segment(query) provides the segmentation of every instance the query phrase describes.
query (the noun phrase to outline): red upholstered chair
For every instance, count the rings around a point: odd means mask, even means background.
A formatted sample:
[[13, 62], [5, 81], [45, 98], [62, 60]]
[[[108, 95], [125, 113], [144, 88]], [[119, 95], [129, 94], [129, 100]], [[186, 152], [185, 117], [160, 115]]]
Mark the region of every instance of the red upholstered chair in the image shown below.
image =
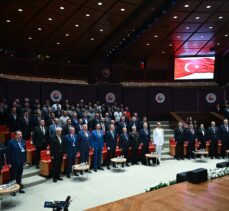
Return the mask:
[[50, 152], [49, 150], [42, 150], [40, 153], [40, 175], [43, 176], [47, 177], [50, 176], [51, 165], [51, 161]]
[[2, 168], [0, 178], [0, 184], [5, 184], [9, 182], [10, 180], [10, 170], [8, 165], [4, 165]]
[[35, 157], [35, 151], [36, 149], [34, 145], [33, 145], [31, 140], [27, 140], [26, 143], [26, 157], [27, 155], [26, 160], [26, 162], [30, 165], [32, 165], [33, 161]]
[[174, 138], [170, 138], [169, 140], [169, 144], [170, 148], [169, 147], [170, 151], [171, 152], [169, 152], [171, 156], [175, 156], [175, 153], [176, 143]]
[[187, 151], [188, 141], [185, 141], [184, 144], [184, 156], [188, 155], [187, 154]]
[[218, 154], [220, 155], [222, 151], [222, 144], [221, 140], [218, 140]]
[[150, 142], [149, 149], [149, 153], [155, 152], [155, 146], [156, 145], [152, 144], [152, 142]]
[[105, 163], [105, 162], [107, 158], [107, 150], [106, 145], [105, 143], [102, 151], [102, 164]]

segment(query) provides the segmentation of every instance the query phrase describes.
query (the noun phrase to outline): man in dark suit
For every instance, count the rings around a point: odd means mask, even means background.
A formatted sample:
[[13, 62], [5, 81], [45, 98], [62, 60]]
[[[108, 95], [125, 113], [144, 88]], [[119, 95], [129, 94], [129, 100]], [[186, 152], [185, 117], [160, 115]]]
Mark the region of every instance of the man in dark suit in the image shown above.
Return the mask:
[[19, 128], [22, 132], [23, 135], [23, 139], [28, 140], [30, 139], [31, 135], [31, 120], [29, 116], [29, 112], [28, 111], [24, 111], [23, 114], [23, 115], [19, 120]]
[[100, 124], [100, 118], [99, 113], [96, 113], [94, 118], [92, 119], [91, 124], [91, 128], [92, 130], [96, 130], [96, 125], [99, 124]]
[[10, 171], [11, 181], [16, 180], [17, 184], [20, 185], [19, 193], [24, 193], [26, 192], [22, 189], [21, 180], [22, 182], [23, 166], [26, 160], [26, 147], [25, 140], [22, 139], [22, 132], [20, 131], [15, 131], [15, 139], [10, 140], [7, 149], [7, 162], [10, 168], [11, 168]]
[[125, 117], [121, 117], [120, 123], [119, 121], [117, 126], [118, 128], [118, 133], [120, 136], [122, 132], [123, 134], [123, 128], [125, 128], [123, 127], [128, 128], [128, 125], [126, 121], [125, 122]]
[[59, 120], [60, 119], [56, 118], [55, 117], [54, 122], [53, 124], [49, 126], [49, 137], [51, 137], [55, 135], [56, 133], [56, 128], [59, 127]]
[[12, 107], [11, 111], [8, 116], [7, 121], [7, 125], [9, 129], [10, 132], [15, 132], [19, 127], [19, 116], [18, 116], [16, 107]]
[[72, 125], [75, 129], [75, 132], [78, 133], [78, 131], [76, 131], [76, 128], [79, 123], [78, 117], [76, 112], [74, 112], [72, 116], [71, 123], [72, 121]]
[[210, 126], [207, 131], [207, 136], [210, 141], [211, 141], [210, 146], [210, 151], [209, 156], [210, 154], [211, 159], [213, 159], [213, 157], [218, 158], [218, 129], [215, 125], [215, 123], [216, 122], [212, 121]]
[[39, 126], [41, 118], [42, 120], [43, 118], [42, 117], [42, 113], [40, 109], [38, 109], [35, 111], [35, 115], [32, 117], [31, 121], [31, 125], [32, 131], [35, 127]]
[[[121, 154], [127, 159], [126, 164], [126, 166], [129, 166], [128, 161], [128, 154], [130, 146], [129, 136], [127, 132], [127, 128], [125, 127], [124, 126], [122, 130], [123, 132], [120, 136], [119, 147], [121, 150]], [[122, 165], [123, 167], [125, 166], [123, 165]]]
[[194, 158], [193, 150], [194, 152], [195, 150], [195, 142], [197, 138], [196, 132], [193, 127], [193, 124], [190, 124], [185, 133], [186, 140], [188, 141], [187, 150], [187, 157], [188, 159], [193, 158]]
[[199, 149], [206, 149], [207, 134], [205, 127], [204, 129], [204, 124], [200, 124], [200, 127], [197, 132], [197, 138], [200, 143]]
[[178, 160], [182, 159], [183, 161], [184, 157], [184, 149], [185, 133], [185, 128], [183, 126], [182, 122], [179, 122], [178, 124], [178, 128], [175, 129], [174, 133], [174, 137], [176, 144], [176, 151], [175, 158]]
[[57, 182], [57, 180], [64, 180], [60, 177], [62, 161], [63, 157], [64, 147], [63, 140], [61, 134], [62, 132], [62, 128], [61, 127], [57, 127], [56, 129], [56, 133], [55, 135], [51, 137], [50, 144], [50, 153], [52, 161], [52, 168], [53, 182]]
[[84, 124], [82, 129], [78, 134], [78, 142], [79, 146], [80, 156], [81, 163], [85, 163], [87, 162], [88, 164], [89, 158], [89, 152], [91, 145], [91, 137], [86, 124]]
[[106, 133], [105, 139], [107, 150], [107, 160], [106, 165], [107, 163], [107, 169], [110, 169], [111, 158], [117, 157], [116, 156], [117, 139], [117, 131], [116, 133], [115, 128], [113, 124], [112, 125], [111, 123], [110, 128]]
[[45, 122], [42, 118], [42, 120], [40, 120], [39, 126], [35, 127], [33, 133], [32, 137], [33, 143], [33, 144], [36, 148], [35, 155], [35, 164], [37, 169], [39, 168], [40, 154], [41, 150], [45, 150], [48, 144], [48, 138], [49, 132], [47, 127], [45, 127]]
[[76, 155], [79, 150], [78, 146], [78, 142], [77, 135], [75, 133], [75, 129], [74, 127], [70, 127], [69, 131], [70, 133], [65, 136], [64, 143], [64, 151], [67, 156], [67, 161], [66, 174], [67, 178], [71, 178], [72, 166], [75, 165], [76, 161]]
[[138, 121], [137, 122], [136, 117], [132, 117], [132, 118], [128, 126], [128, 131], [131, 132], [132, 131], [132, 127], [136, 127], [136, 130], [139, 131], [140, 129], [140, 125]]
[[221, 155], [224, 160], [226, 154], [226, 150], [229, 149], [229, 130], [228, 121], [226, 118], [223, 122], [223, 123], [219, 128], [219, 139], [221, 140], [222, 144], [222, 150]]
[[101, 129], [100, 123], [96, 125], [96, 130], [93, 130], [91, 134], [91, 144], [93, 151], [93, 167], [95, 172], [97, 172], [97, 169], [101, 170], [105, 170], [102, 167], [102, 152], [104, 145], [104, 133]]
[[139, 134], [137, 130], [136, 126], [132, 126], [132, 130], [129, 134], [130, 139], [131, 153], [131, 161], [132, 165], [133, 165], [137, 164], [138, 166], [138, 156], [139, 140]]
[[70, 132], [70, 128], [73, 127], [71, 123], [71, 119], [67, 119], [66, 123], [67, 124], [62, 127], [62, 132], [63, 136], [65, 136], [69, 134]]
[[145, 154], [149, 153], [149, 149], [150, 137], [150, 130], [148, 128], [148, 124], [146, 123], [143, 124], [143, 129], [141, 129], [139, 134], [140, 138], [138, 139], [140, 139], [141, 147], [142, 147], [141, 154], [141, 160], [143, 165], [147, 165], [147, 163], [146, 159]]

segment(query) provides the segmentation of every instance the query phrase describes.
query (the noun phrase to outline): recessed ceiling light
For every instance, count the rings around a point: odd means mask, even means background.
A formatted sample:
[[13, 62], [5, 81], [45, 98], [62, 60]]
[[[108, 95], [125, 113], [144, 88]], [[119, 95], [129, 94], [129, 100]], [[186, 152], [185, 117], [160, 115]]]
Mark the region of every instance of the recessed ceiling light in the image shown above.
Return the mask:
[[67, 33], [64, 35], [67, 37], [70, 35]]
[[223, 19], [223, 16], [219, 16], [218, 19]]
[[95, 38], [91, 37], [91, 41], [95, 40], [93, 39]]
[[159, 35], [154, 35], [155, 38], [159, 37], [157, 36]]
[[38, 31], [42, 31], [42, 28], [38, 27], [37, 29]]
[[58, 45], [60, 45], [60, 42], [55, 43]]
[[219, 41], [217, 44], [218, 45], [220, 45]]
[[148, 43], [145, 45], [149, 46], [151, 44]]
[[198, 16], [194, 18], [197, 20], [201, 18]]
[[202, 36], [201, 34], [200, 38], [204, 38], [203, 34]]
[[170, 42], [169, 46], [171, 47], [172, 45]]
[[213, 29], [213, 26], [209, 26], [209, 29]]
[[177, 16], [173, 16], [174, 20], [175, 19], [179, 18]]
[[23, 12], [23, 9], [19, 8], [18, 10], [19, 12]]
[[89, 17], [90, 17], [90, 14], [88, 13], [84, 16]]
[[64, 10], [64, 7], [62, 6], [58, 7], [61, 9], [59, 10]]
[[186, 28], [187, 30], [191, 28], [189, 27], [188, 25]]
[[79, 27], [79, 24], [75, 24], [75, 27]]
[[125, 38], [122, 39], [125, 40]]
[[223, 35], [226, 37], [228, 37], [228, 34]]
[[179, 34], [177, 37], [178, 39], [182, 37], [180, 36]]
[[162, 51], [162, 54], [165, 54], [165, 51]]
[[207, 9], [211, 8], [211, 5], [207, 5], [206, 7]]
[[29, 40], [32, 40], [32, 37], [28, 37]]
[[47, 19], [50, 21], [54, 20], [50, 17]]
[[101, 29], [98, 31], [102, 32], [105, 30]]
[[186, 8], [188, 8], [190, 6], [187, 4], [183, 6]]
[[125, 10], [125, 8], [121, 8], [120, 11], [124, 12]]
[[102, 6], [104, 4], [101, 2], [96, 3], [100, 6]]
[[7, 18], [6, 22], [9, 23], [12, 21], [8, 19]]

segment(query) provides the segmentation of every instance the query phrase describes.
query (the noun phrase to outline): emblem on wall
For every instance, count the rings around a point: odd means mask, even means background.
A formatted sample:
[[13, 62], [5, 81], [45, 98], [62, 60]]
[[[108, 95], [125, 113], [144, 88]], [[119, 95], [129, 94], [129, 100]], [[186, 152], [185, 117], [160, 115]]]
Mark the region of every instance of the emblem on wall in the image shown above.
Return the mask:
[[217, 98], [215, 94], [213, 93], [208, 93], [206, 96], [206, 101], [209, 103], [215, 103]]
[[157, 93], [155, 97], [155, 101], [158, 103], [164, 103], [165, 99], [165, 95], [162, 93]]
[[107, 103], [114, 103], [116, 99], [116, 98], [115, 94], [111, 92], [110, 92], [106, 94], [105, 98]]
[[107, 78], [110, 77], [111, 74], [110, 69], [106, 68], [102, 70], [102, 73], [103, 77]]
[[61, 101], [62, 97], [62, 93], [58, 90], [53, 90], [50, 95], [50, 97], [53, 102], [57, 102]]

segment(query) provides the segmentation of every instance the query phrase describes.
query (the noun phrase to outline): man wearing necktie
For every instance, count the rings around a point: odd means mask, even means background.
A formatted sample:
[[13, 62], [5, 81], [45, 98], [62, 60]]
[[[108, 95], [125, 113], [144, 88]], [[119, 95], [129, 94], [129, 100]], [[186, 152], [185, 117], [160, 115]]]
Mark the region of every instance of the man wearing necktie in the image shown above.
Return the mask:
[[20, 131], [15, 131], [15, 139], [10, 140], [7, 149], [7, 162], [10, 168], [10, 173], [11, 181], [16, 180], [17, 184], [21, 185], [20, 186], [19, 193], [25, 193], [23, 189], [22, 191], [22, 187], [21, 183], [23, 171], [23, 166], [26, 160], [26, 149], [25, 140], [22, 139], [22, 132]]
[[209, 141], [210, 139], [210, 151], [209, 156], [210, 156], [212, 160], [214, 158], [212, 157], [218, 158], [218, 129], [215, 125], [215, 123], [216, 122], [212, 121], [210, 126], [207, 131], [207, 137]]
[[183, 161], [184, 157], [184, 146], [185, 136], [185, 132], [182, 122], [179, 122], [178, 124], [178, 128], [176, 128], [174, 132], [174, 136], [176, 144], [176, 153], [175, 158], [178, 160], [182, 159]]
[[77, 135], [75, 133], [75, 129], [74, 127], [70, 127], [69, 132], [70, 132], [69, 134], [65, 136], [64, 143], [64, 152], [67, 156], [67, 163], [66, 172], [67, 178], [71, 178], [72, 166], [75, 165], [76, 161], [76, 155], [79, 150], [78, 147], [78, 142]]
[[[122, 132], [122, 134], [120, 136], [119, 147], [121, 151], [121, 154], [127, 159], [126, 166], [129, 166], [128, 161], [129, 161], [128, 154], [130, 147], [130, 145], [129, 136], [127, 132], [127, 128], [125, 127], [123, 127]], [[124, 167], [123, 164], [122, 166]]]
[[107, 158], [106, 163], [107, 165], [107, 169], [110, 169], [111, 158], [117, 157], [116, 156], [117, 139], [117, 132], [115, 130], [114, 124], [112, 124], [111, 123], [110, 128], [106, 133], [105, 139], [107, 151]]
[[143, 165], [147, 165], [147, 163], [146, 159], [145, 154], [148, 154], [149, 152], [150, 135], [150, 130], [148, 128], [148, 124], [146, 123], [143, 124], [143, 129], [140, 130], [140, 141], [142, 149], [141, 150], [141, 161]]
[[63, 158], [64, 147], [63, 140], [61, 135], [62, 131], [62, 129], [61, 127], [57, 127], [56, 130], [56, 134], [53, 136], [52, 137], [50, 141], [50, 153], [52, 161], [52, 170], [53, 182], [57, 182], [57, 180], [63, 180], [60, 176], [61, 171], [61, 167]]
[[206, 147], [207, 136], [206, 131], [204, 127], [204, 124], [200, 124], [200, 127], [198, 131], [197, 132], [197, 138], [200, 143], [199, 149], [205, 149]]
[[40, 154], [41, 151], [46, 149], [46, 148], [48, 144], [48, 130], [46, 126], [45, 128], [45, 122], [42, 118], [39, 123], [39, 126], [35, 127], [33, 133], [32, 138], [33, 144], [36, 148], [35, 155], [35, 162], [36, 168], [39, 168]]
[[23, 137], [25, 140], [29, 140], [31, 136], [31, 125], [29, 115], [29, 113], [26, 109], [23, 113], [23, 115], [19, 120], [19, 129], [22, 131]]
[[101, 167], [102, 159], [102, 152], [104, 145], [104, 134], [101, 128], [100, 124], [96, 124], [96, 129], [92, 131], [91, 138], [91, 145], [93, 149], [93, 167], [95, 172], [97, 172], [97, 169], [101, 170], [105, 170]]
[[195, 150], [195, 142], [197, 139], [196, 133], [194, 129], [193, 124], [190, 124], [188, 129], [186, 130], [185, 137], [186, 141], [188, 141], [187, 150], [187, 157], [188, 159], [193, 158], [194, 158], [193, 150], [194, 152]]
[[229, 148], [229, 132], [228, 119], [224, 119], [223, 123], [219, 128], [219, 139], [221, 140], [222, 144], [222, 148], [221, 155], [224, 160], [226, 154], [226, 150], [228, 150]]

